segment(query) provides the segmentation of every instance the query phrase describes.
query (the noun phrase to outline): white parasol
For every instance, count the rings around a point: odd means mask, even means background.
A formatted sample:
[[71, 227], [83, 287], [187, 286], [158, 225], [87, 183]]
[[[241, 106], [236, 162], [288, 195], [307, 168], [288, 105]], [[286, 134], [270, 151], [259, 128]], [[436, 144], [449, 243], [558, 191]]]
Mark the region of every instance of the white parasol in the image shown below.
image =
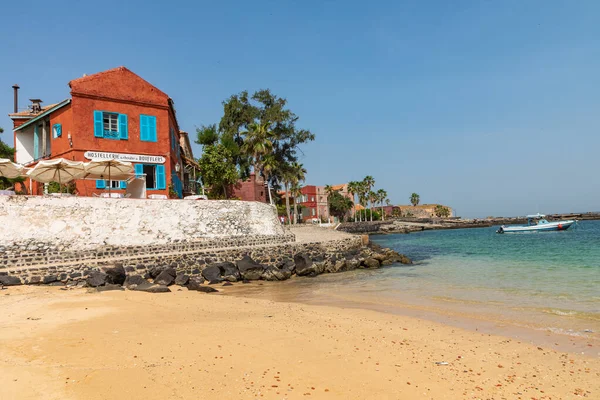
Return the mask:
[[125, 162], [113, 159], [106, 160], [93, 160], [85, 164], [86, 177], [96, 179], [109, 179], [109, 184], [108, 188], [110, 193], [110, 179], [119, 180], [125, 180], [131, 177], [134, 172], [134, 168], [133, 164], [129, 162]]
[[58, 182], [60, 187], [63, 183], [67, 183], [85, 176], [84, 163], [79, 161], [72, 161], [61, 158], [45, 160], [40, 161], [26, 173], [28, 177], [36, 181], [45, 183]]
[[0, 158], [0, 177], [4, 177], [10, 179], [20, 177], [23, 173], [23, 166], [15, 163], [8, 159]]

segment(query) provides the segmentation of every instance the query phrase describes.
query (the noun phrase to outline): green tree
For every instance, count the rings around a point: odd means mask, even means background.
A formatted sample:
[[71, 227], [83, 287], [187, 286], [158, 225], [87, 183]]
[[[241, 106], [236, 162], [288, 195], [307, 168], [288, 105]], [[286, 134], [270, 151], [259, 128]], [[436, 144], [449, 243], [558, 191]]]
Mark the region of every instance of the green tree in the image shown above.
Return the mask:
[[202, 156], [198, 161], [202, 175], [203, 183], [211, 187], [211, 195], [214, 197], [221, 197], [218, 191], [222, 190], [222, 197], [228, 199], [227, 187], [237, 182], [239, 178], [239, 174], [233, 161], [233, 156], [230, 151], [222, 143], [212, 145], [204, 146]]
[[[7, 144], [0, 140], [0, 158], [10, 159], [8, 160], [14, 161], [15, 149], [11, 147]], [[9, 179], [4, 177], [0, 177], [0, 190], [4, 190], [6, 189], [13, 188], [15, 183], [24, 181], [24, 179], [20, 177], [13, 179]], [[0, 133], [4, 133], [3, 128], [0, 127]]]
[[[347, 188], [348, 192], [352, 197], [353, 204], [355, 204], [355, 197], [359, 190], [359, 182], [353, 181], [349, 182], [348, 181]], [[353, 218], [355, 222], [356, 220], [356, 209], [357, 208], [353, 207]]]
[[365, 195], [367, 195], [367, 199], [369, 203], [370, 212], [371, 216], [370, 220], [373, 221], [372, 210], [372, 200], [371, 191], [375, 184], [375, 179], [371, 176], [366, 176], [363, 180], [363, 182], [366, 188], [366, 192]]
[[[292, 223], [290, 208], [291, 187], [300, 183], [300, 182], [305, 180], [306, 169], [304, 168], [302, 164], [295, 162], [291, 164], [286, 166], [281, 175], [281, 179], [284, 183], [285, 195], [285, 203], [287, 216], [288, 220], [288, 225]], [[295, 224], [298, 218], [294, 218], [294, 222]], [[295, 208], [295, 216], [297, 212]], [[294, 199], [294, 206], [296, 202]]]
[[328, 204], [331, 215], [335, 216], [341, 221], [343, 221], [348, 212], [352, 209], [353, 203], [350, 199], [343, 195], [338, 191], [332, 190], [331, 194], [328, 197]]
[[385, 213], [383, 207], [385, 201], [386, 203], [387, 196], [387, 192], [383, 189], [379, 189], [376, 193], [376, 197], [377, 201], [380, 205], [381, 210], [381, 214], [382, 220], [385, 220]]
[[434, 212], [437, 217], [446, 218], [450, 216], [450, 212], [449, 208], [441, 205], [436, 205], [435, 208]]
[[412, 193], [410, 197], [410, 201], [412, 205], [416, 207], [419, 204], [420, 200], [420, 196], [416, 193]]
[[293, 197], [294, 197], [294, 224], [297, 224], [299, 217], [299, 215], [298, 198], [302, 194], [301, 189], [302, 191], [302, 187], [298, 182], [294, 182], [290, 188], [290, 192]]

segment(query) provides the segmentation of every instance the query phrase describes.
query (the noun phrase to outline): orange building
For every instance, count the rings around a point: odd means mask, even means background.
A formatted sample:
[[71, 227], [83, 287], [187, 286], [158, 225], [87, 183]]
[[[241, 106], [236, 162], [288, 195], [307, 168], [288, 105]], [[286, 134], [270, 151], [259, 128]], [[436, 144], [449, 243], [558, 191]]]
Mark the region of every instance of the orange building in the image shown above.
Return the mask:
[[[32, 99], [30, 110], [8, 114], [14, 124], [15, 162], [31, 167], [42, 159], [62, 158], [79, 161], [88, 161], [92, 159], [114, 159], [133, 162], [136, 173], [145, 174], [148, 194], [169, 195], [169, 189], [179, 197], [183, 196], [184, 158], [193, 160], [193, 154], [182, 155], [181, 144], [187, 142], [180, 139], [180, 131], [173, 102], [170, 97], [125, 67], [124, 66], [69, 81], [71, 97], [59, 103], [43, 107], [40, 99]], [[108, 185], [116, 192], [125, 190], [126, 181], [86, 180], [77, 180], [76, 185], [79, 195], [90, 196], [104, 191]], [[43, 184], [26, 182], [29, 194], [42, 194]], [[15, 109], [18, 104], [15, 87]], [[191, 148], [185, 151], [191, 153]]]

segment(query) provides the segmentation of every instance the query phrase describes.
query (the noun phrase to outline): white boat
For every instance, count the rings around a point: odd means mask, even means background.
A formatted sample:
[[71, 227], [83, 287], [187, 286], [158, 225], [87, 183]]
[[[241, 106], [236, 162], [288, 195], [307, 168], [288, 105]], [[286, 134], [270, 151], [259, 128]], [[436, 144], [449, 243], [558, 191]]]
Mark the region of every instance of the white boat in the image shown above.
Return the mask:
[[534, 232], [559, 231], [566, 230], [576, 223], [576, 220], [554, 221], [550, 222], [545, 219], [546, 215], [538, 214], [527, 216], [527, 225], [502, 225], [497, 231], [497, 233], [511, 233]]

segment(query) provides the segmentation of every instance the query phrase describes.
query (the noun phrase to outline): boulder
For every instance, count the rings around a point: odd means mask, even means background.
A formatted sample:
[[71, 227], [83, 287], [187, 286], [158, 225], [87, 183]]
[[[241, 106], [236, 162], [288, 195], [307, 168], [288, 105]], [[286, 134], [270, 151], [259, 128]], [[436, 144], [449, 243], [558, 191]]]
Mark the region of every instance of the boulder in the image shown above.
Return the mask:
[[349, 271], [354, 270], [360, 267], [360, 260], [356, 258], [351, 258], [353, 259], [346, 259], [346, 270]]
[[174, 278], [175, 278], [177, 274], [176, 269], [172, 266], [167, 268], [162, 272], [165, 272], [170, 275]]
[[[98, 292], [113, 291], [117, 290], [121, 291], [125, 289], [120, 285], [107, 283], [106, 285], [95, 288], [96, 291]], [[93, 289], [88, 289], [91, 290], [95, 290]]]
[[374, 258], [371, 257], [364, 260], [363, 264], [368, 268], [379, 268], [380, 266], [380, 264], [378, 260]]
[[42, 282], [42, 278], [40, 276], [36, 275], [32, 276], [31, 276], [29, 280], [29, 284], [38, 284]]
[[127, 276], [125, 281], [124, 284], [127, 289], [134, 290], [137, 285], [145, 283], [149, 283], [140, 275], [131, 275]]
[[21, 279], [15, 276], [9, 276], [3, 275], [1, 276], [0, 277], [0, 285], [7, 286], [13, 286], [20, 285], [22, 284]]
[[90, 272], [86, 280], [87, 285], [91, 287], [96, 287], [104, 285], [106, 282], [107, 275], [105, 273], [97, 271], [93, 271], [91, 272]]
[[387, 258], [386, 254], [380, 253], [375, 253], [372, 255], [372, 259], [373, 258], [380, 262], [380, 263], [387, 259]]
[[326, 261], [322, 260], [318, 260], [313, 262], [314, 274], [315, 275], [319, 275], [323, 273], [324, 273], [325, 270], [327, 265]]
[[267, 266], [264, 270], [262, 274], [262, 279], [269, 281], [281, 281], [289, 279], [291, 276], [291, 272], [288, 270], [281, 270], [275, 267], [271, 266]]
[[294, 256], [295, 268], [296, 274], [299, 276], [313, 276], [317, 275], [312, 261], [308, 255], [304, 253], [299, 253]]
[[211, 287], [201, 285], [198, 280], [190, 280], [190, 281], [187, 286], [188, 290], [204, 292], [207, 293], [217, 292], [219, 291]]
[[262, 276], [262, 274], [265, 268], [264, 266], [255, 262], [252, 258], [248, 256], [244, 256], [241, 260], [237, 262], [237, 266], [241, 276], [245, 280], [259, 280]]
[[43, 277], [42, 282], [44, 284], [49, 284], [57, 281], [58, 279], [56, 275], [47, 275]]
[[222, 282], [221, 271], [218, 265], [211, 264], [205, 268], [204, 268], [202, 272], [202, 276], [207, 280], [212, 283], [218, 283]]
[[174, 283], [177, 285], [184, 286], [188, 283], [190, 278], [188, 275], [181, 273], [177, 275]]
[[160, 293], [171, 292], [171, 290], [165, 285], [158, 284], [154, 284], [147, 282], [139, 284], [132, 290], [137, 291], [141, 291], [151, 293]]
[[155, 278], [167, 268], [166, 266], [152, 266], [148, 271], [149, 277], [153, 279]]
[[155, 284], [168, 286], [172, 284], [175, 280], [175, 276], [174, 276], [170, 273], [169, 269], [164, 269], [154, 280]]
[[288, 270], [292, 276], [295, 272], [295, 264], [294, 260], [290, 259], [286, 259], [282, 261], [281, 261], [276, 265], [278, 269], [283, 270]]
[[386, 259], [381, 262], [381, 266], [388, 266], [393, 264], [394, 262], [388, 259]]
[[230, 282], [228, 281], [222, 284], [224, 285], [221, 286], [232, 286], [234, 285]]
[[125, 282], [126, 276], [125, 268], [121, 265], [117, 265], [117, 266], [110, 268], [105, 269], [104, 272], [107, 276], [106, 279], [106, 283], [110, 284], [121, 285]]
[[218, 266], [220, 270], [222, 278], [227, 281], [231, 282], [235, 282], [241, 279], [240, 273], [237, 267], [234, 263], [230, 262], [221, 262], [223, 263], [213, 264]]
[[326, 267], [326, 272], [331, 273], [335, 273], [345, 271], [347, 262], [345, 259], [341, 259], [343, 260], [337, 260], [335, 263], [333, 262], [328, 263]]
[[50, 286], [63, 286], [66, 284], [64, 283], [59, 281], [55, 281], [48, 284]]

